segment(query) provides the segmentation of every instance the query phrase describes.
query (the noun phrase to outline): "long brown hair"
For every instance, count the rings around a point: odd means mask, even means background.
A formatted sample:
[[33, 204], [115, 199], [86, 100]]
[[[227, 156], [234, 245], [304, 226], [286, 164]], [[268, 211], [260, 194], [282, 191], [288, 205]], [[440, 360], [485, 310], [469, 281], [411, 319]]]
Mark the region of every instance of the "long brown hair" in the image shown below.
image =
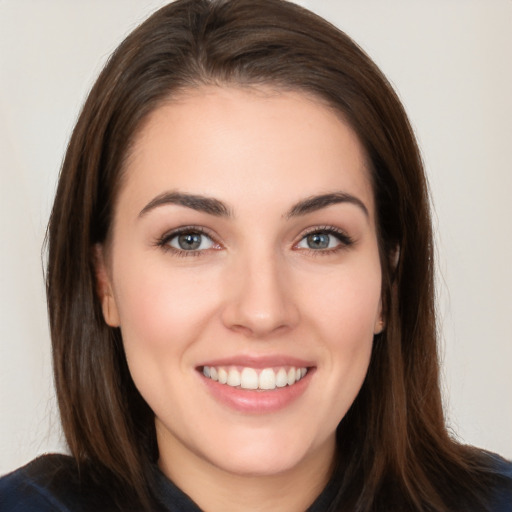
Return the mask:
[[127, 369], [120, 332], [105, 325], [97, 295], [92, 247], [108, 237], [124, 160], [142, 122], [151, 111], [183, 90], [207, 84], [243, 86], [258, 85], [308, 92], [341, 113], [358, 135], [371, 163], [381, 256], [386, 330], [376, 338], [366, 381], [337, 431], [339, 462], [335, 475], [339, 483], [338, 495], [330, 510], [416, 510], [483, 509], [484, 459], [478, 453], [455, 443], [445, 429], [439, 382], [434, 301], [433, 252], [427, 185], [415, 138], [400, 101], [376, 65], [347, 35], [312, 13], [283, 0], [179, 0], [159, 10], [126, 38], [109, 60], [90, 93], [72, 135], [64, 161], [48, 231], [47, 291], [54, 359], [55, 380], [63, 428], [70, 450], [78, 462], [108, 473], [112, 489], [148, 505], [150, 465], [157, 459], [153, 414], [136, 389]]

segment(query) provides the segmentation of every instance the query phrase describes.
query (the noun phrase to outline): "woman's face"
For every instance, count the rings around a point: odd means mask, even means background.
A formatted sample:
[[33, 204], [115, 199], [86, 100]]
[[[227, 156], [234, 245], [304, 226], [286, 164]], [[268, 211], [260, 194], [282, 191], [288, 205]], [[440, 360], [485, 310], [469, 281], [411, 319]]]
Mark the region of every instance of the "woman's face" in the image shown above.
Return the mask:
[[135, 384], [155, 414], [161, 462], [168, 474], [199, 465], [242, 475], [273, 475], [303, 467], [329, 467], [335, 452], [335, 429], [353, 402], [367, 373], [374, 333], [381, 331], [381, 278], [373, 194], [363, 149], [351, 128], [323, 104], [299, 93], [225, 87], [197, 89], [158, 108], [146, 121], [132, 149], [117, 202], [110, 244], [99, 251], [98, 277], [106, 322], [120, 327], [129, 368]]

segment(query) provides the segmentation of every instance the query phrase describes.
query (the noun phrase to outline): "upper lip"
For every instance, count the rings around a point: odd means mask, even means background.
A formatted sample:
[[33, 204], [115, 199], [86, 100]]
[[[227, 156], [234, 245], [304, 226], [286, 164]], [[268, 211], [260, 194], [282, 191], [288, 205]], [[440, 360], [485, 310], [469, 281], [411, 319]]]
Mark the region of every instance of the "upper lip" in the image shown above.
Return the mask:
[[238, 355], [206, 361], [197, 366], [201, 368], [205, 366], [214, 367], [222, 367], [231, 366], [248, 367], [256, 369], [261, 369], [273, 367], [278, 367], [289, 366], [301, 368], [308, 368], [316, 365], [312, 362], [313, 361], [286, 355], [276, 355], [260, 355], [256, 356], [252, 355]]

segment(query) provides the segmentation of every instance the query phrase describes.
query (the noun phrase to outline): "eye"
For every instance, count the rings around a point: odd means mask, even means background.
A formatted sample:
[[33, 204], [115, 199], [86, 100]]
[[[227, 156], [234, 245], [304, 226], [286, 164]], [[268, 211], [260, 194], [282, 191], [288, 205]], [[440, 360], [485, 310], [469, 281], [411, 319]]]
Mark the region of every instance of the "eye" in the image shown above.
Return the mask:
[[218, 248], [218, 244], [210, 236], [203, 232], [201, 228], [182, 228], [166, 234], [163, 237], [156, 241], [156, 245], [165, 250], [168, 250], [180, 255], [195, 255], [207, 250], [214, 248]]
[[297, 248], [318, 251], [327, 251], [339, 249], [350, 246], [353, 242], [349, 236], [338, 230], [333, 228], [325, 228], [321, 229], [317, 229], [306, 234], [299, 242], [296, 246]]
[[174, 236], [167, 241], [168, 245], [176, 249], [186, 251], [198, 251], [212, 248], [214, 244], [213, 240], [203, 233], [195, 232], [184, 232]]
[[306, 235], [299, 243], [296, 247], [305, 249], [320, 250], [331, 249], [337, 247], [341, 243], [339, 239], [335, 238], [332, 234], [324, 232], [317, 232]]
[[327, 233], [314, 233], [308, 235], [302, 239], [298, 246], [299, 248], [318, 249], [325, 249], [332, 248], [339, 244], [339, 240], [337, 240], [331, 235]]

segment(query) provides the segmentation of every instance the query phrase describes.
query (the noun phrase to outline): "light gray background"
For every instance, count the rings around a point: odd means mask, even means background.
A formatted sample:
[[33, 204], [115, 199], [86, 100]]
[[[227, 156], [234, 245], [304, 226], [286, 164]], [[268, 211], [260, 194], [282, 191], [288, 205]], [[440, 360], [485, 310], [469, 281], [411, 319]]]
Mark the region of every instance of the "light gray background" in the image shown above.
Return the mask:
[[[422, 147], [433, 194], [438, 242], [438, 276], [445, 402], [450, 426], [460, 439], [512, 458], [512, 269], [512, 56], [512, 0], [315, 0], [298, 2], [324, 16], [351, 35], [376, 61], [394, 85], [405, 104]], [[41, 247], [61, 159], [71, 130], [83, 100], [106, 59], [125, 35], [165, 1], [119, 0], [0, 0], [0, 327], [0, 474], [12, 469], [43, 452], [64, 449], [52, 389], [50, 353], [42, 276]]]

